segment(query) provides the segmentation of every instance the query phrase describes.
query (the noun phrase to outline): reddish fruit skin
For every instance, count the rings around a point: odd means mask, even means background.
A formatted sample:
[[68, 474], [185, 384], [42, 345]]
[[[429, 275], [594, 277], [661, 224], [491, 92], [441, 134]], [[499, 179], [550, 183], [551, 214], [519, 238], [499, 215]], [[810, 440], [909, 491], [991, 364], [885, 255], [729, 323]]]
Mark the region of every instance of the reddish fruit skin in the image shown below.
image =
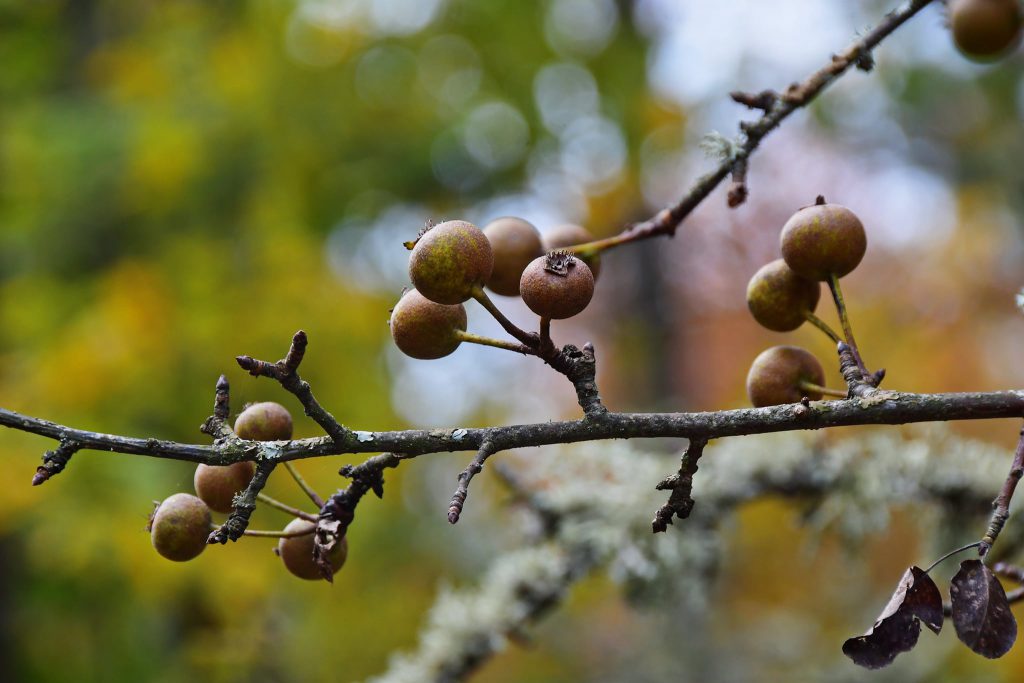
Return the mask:
[[[302, 536], [280, 539], [277, 548], [278, 553], [284, 563], [287, 570], [297, 577], [308, 580], [315, 580], [323, 578], [313, 556], [315, 539], [313, 532]], [[348, 546], [346, 537], [342, 537], [332, 550], [329, 559], [334, 574], [344, 565], [347, 558]], [[312, 529], [314, 524], [308, 521], [300, 519], [294, 519], [285, 527], [284, 531], [290, 533]]]
[[533, 312], [542, 317], [552, 319], [565, 319], [576, 315], [586, 308], [592, 298], [594, 290], [594, 279], [589, 267], [579, 259], [569, 256], [559, 257], [567, 260], [567, 267], [564, 274], [553, 273], [549, 266], [552, 255], [548, 255], [533, 260], [524, 270], [520, 285], [520, 292], [524, 302]]
[[151, 540], [154, 547], [160, 555], [170, 560], [181, 562], [194, 559], [207, 547], [207, 540], [212, 530], [212, 521], [209, 509], [204, 502], [195, 496], [184, 493], [176, 493], [164, 500], [155, 511], [151, 523]]
[[467, 330], [467, 317], [465, 309], [462, 304], [450, 305], [439, 304], [431, 301], [414, 289], [405, 293], [393, 309], [389, 324], [392, 336], [399, 349], [408, 356], [419, 359], [434, 359], [444, 357], [455, 351], [461, 342], [457, 332]]
[[489, 240], [494, 258], [494, 266], [487, 287], [496, 294], [507, 296], [518, 296], [521, 276], [524, 269], [531, 261], [545, 253], [540, 234], [534, 226], [525, 220], [514, 217], [503, 217], [495, 220], [484, 227], [483, 231]]
[[255, 472], [255, 464], [250, 461], [245, 461], [226, 466], [211, 466], [203, 464], [198, 464], [194, 477], [194, 486], [197, 496], [212, 510], [219, 513], [230, 513], [233, 508], [232, 504], [234, 495], [247, 487]]
[[798, 402], [805, 396], [813, 400], [822, 399], [822, 394], [800, 388], [799, 383], [803, 380], [823, 387], [825, 380], [824, 370], [819, 362], [812, 354], [801, 348], [793, 346], [776, 346], [763, 351], [752, 363], [746, 382], [748, 397], [755, 407], [778, 405]]
[[292, 436], [293, 425], [291, 416], [287, 409], [275, 402], [262, 402], [249, 405], [237, 417], [234, 426], [235, 433], [241, 439], [261, 441], [290, 440]]
[[428, 230], [417, 240], [410, 257], [409, 274], [415, 288], [428, 299], [437, 303], [450, 305], [462, 303], [470, 298], [475, 288], [484, 286], [490, 278], [493, 267], [493, 255], [489, 241], [479, 228], [465, 221], [453, 220], [436, 225]]
[[1018, 0], [951, 0], [948, 6], [950, 28], [955, 42], [960, 51], [969, 58], [979, 61], [991, 61], [1011, 51], [1019, 44], [1024, 24], [1024, 15]]
[[798, 276], [786, 263], [783, 259], [778, 259], [760, 268], [748, 283], [747, 298], [748, 308], [757, 322], [767, 329], [780, 332], [796, 330], [806, 319], [805, 313], [814, 311], [820, 297], [820, 283]]
[[[545, 253], [576, 245], [594, 241], [595, 237], [583, 227], [572, 224], [565, 224], [554, 228], [543, 237], [543, 248]], [[600, 270], [600, 255], [580, 257], [590, 269], [595, 280], [598, 278]]]
[[813, 280], [827, 281], [831, 272], [840, 278], [852, 271], [860, 262], [866, 250], [867, 242], [863, 225], [852, 211], [840, 205], [823, 203], [802, 208], [793, 215], [783, 227], [780, 239], [781, 253], [787, 265], [800, 276]]

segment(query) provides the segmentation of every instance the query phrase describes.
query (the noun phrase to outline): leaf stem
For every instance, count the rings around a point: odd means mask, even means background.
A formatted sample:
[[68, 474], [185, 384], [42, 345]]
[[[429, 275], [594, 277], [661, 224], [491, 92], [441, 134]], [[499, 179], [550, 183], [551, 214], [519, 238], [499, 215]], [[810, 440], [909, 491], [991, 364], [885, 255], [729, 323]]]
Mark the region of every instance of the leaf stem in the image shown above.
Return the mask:
[[528, 355], [535, 355], [534, 350], [520, 343], [495, 339], [463, 331], [457, 331], [457, 335], [460, 340], [464, 342], [504, 349]]
[[976, 541], [951, 551], [947, 553], [932, 563], [928, 568], [924, 570], [924, 574], [929, 574], [931, 570], [935, 568], [937, 565], [955, 555], [965, 551], [979, 546], [981, 542], [980, 541]]
[[843, 339], [826, 323], [812, 312], [807, 309], [804, 314], [807, 321], [827, 335], [833, 342], [837, 343]]
[[536, 337], [518, 327], [513, 323], [502, 313], [488, 296], [482, 287], [476, 285], [471, 292], [471, 297], [483, 306], [499, 323], [510, 335], [528, 347], [533, 348], [537, 347], [538, 342]]
[[799, 384], [799, 388], [805, 391], [813, 392], [828, 396], [844, 399], [848, 398], [849, 395], [847, 391], [833, 389], [819, 385], [809, 381], [801, 380]]

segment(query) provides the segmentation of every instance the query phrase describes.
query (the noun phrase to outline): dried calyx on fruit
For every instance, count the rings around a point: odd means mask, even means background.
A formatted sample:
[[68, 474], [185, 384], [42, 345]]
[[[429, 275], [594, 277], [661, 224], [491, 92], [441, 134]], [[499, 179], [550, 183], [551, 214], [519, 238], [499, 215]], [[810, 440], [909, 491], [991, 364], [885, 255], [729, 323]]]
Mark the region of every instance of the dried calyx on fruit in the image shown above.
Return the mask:
[[234, 431], [239, 438], [248, 440], [265, 441], [288, 440], [292, 437], [293, 425], [291, 415], [285, 407], [275, 402], [261, 402], [247, 406], [237, 417], [234, 426]]
[[226, 466], [214, 466], [199, 464], [196, 469], [194, 476], [194, 487], [197, 495], [211, 510], [221, 513], [230, 513], [233, 508], [233, 500], [235, 495], [245, 489], [255, 474], [255, 464], [250, 461], [245, 461]]
[[151, 517], [150, 526], [152, 545], [161, 556], [173, 561], [187, 561], [193, 559], [203, 552], [212, 529], [212, 521], [210, 511], [206, 504], [195, 496], [185, 493], [176, 493], [161, 502]]
[[989, 61], [1000, 57], [1010, 52], [1020, 43], [1024, 25], [1024, 13], [1019, 0], [951, 0], [948, 4], [949, 23], [954, 40], [960, 51], [969, 58], [979, 61]]
[[519, 296], [520, 279], [525, 268], [533, 259], [545, 254], [540, 234], [534, 226], [525, 220], [514, 217], [503, 217], [495, 220], [484, 227], [483, 231], [491, 245], [494, 262], [493, 268], [487, 287], [496, 294], [508, 296]]
[[787, 265], [798, 275], [812, 280], [827, 281], [831, 276], [842, 277], [855, 269], [862, 259], [866, 250], [867, 242], [864, 227], [855, 214], [847, 208], [837, 204], [828, 204], [820, 195], [815, 204], [798, 210], [784, 225], [780, 239], [781, 253]]
[[[564, 224], [554, 228], [543, 236], [543, 248], [545, 252], [549, 252], [594, 241], [594, 236], [583, 227], [572, 224]], [[578, 256], [590, 269], [595, 280], [599, 277], [601, 256], [596, 255], [590, 256]]]
[[419, 359], [437, 359], [452, 353], [461, 343], [460, 333], [467, 329], [467, 314], [462, 304], [448, 305], [436, 303], [426, 298], [416, 289], [405, 292], [392, 311], [389, 323], [392, 336], [399, 349], [408, 356]]
[[417, 240], [410, 256], [409, 274], [415, 288], [426, 298], [437, 303], [450, 305], [462, 303], [470, 298], [475, 290], [483, 287], [491, 276], [493, 265], [493, 254], [488, 239], [479, 228], [465, 221], [453, 220], [428, 228]]
[[761, 407], [798, 402], [804, 397], [814, 400], [822, 399], [825, 376], [822, 365], [812, 354], [801, 348], [793, 346], [776, 346], [763, 351], [753, 362], [747, 377], [746, 386], [749, 399], [755, 407]]
[[562, 251], [555, 251], [531, 261], [524, 271], [520, 283], [520, 292], [524, 302], [535, 313], [543, 318], [554, 319], [565, 319], [576, 315], [586, 308], [592, 298], [594, 290], [594, 278], [588, 266], [572, 255]]
[[803, 277], [793, 271], [783, 259], [778, 259], [762, 267], [750, 280], [747, 290], [747, 302], [750, 311], [757, 322], [767, 329], [780, 332], [795, 330], [808, 318], [808, 314], [814, 312], [820, 297], [820, 283]]
[[[294, 519], [285, 527], [284, 532], [290, 534], [307, 533], [280, 539], [276, 551], [281, 558], [287, 570], [299, 578], [313, 580], [324, 578], [314, 558], [315, 537], [313, 532], [315, 526], [312, 522], [300, 519]], [[328, 557], [333, 575], [343, 566], [347, 558], [348, 549], [347, 538], [343, 536], [331, 550]]]

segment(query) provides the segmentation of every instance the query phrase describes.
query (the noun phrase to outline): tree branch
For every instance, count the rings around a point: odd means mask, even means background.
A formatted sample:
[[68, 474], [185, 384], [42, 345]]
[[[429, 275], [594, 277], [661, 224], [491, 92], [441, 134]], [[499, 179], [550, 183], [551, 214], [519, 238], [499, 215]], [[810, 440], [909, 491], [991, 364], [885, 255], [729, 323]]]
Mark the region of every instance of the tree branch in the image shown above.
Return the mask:
[[830, 62], [799, 83], [791, 84], [783, 95], [775, 96], [770, 90], [754, 95], [733, 92], [732, 98], [745, 105], [764, 110], [765, 114], [755, 121], [741, 123], [741, 136], [732, 154], [722, 160], [717, 168], [700, 178], [677, 203], [660, 211], [653, 217], [630, 226], [618, 235], [568, 248], [574, 253], [587, 256], [628, 243], [664, 235], [673, 236], [681, 222], [726, 178], [735, 173], [737, 184], [730, 196], [729, 206], [738, 206], [746, 196], [745, 174], [747, 161], [763, 140], [794, 112], [810, 103], [828, 86], [853, 67], [869, 71], [871, 64], [871, 51], [889, 35], [934, 0], [910, 0], [886, 15], [876, 27], [832, 57]]

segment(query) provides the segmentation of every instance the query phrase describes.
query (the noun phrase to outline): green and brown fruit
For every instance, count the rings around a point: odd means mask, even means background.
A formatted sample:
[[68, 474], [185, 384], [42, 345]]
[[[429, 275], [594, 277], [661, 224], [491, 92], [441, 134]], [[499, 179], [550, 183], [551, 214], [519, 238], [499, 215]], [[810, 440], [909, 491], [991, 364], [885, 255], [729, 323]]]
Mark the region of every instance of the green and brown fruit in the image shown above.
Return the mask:
[[819, 361], [809, 352], [801, 348], [793, 346], [775, 346], [764, 351], [754, 360], [747, 377], [746, 386], [749, 399], [755, 407], [761, 407], [799, 402], [804, 397], [817, 401], [823, 397], [820, 392], [808, 389], [801, 384], [807, 383], [818, 386], [823, 386], [825, 381], [824, 371]]
[[446, 356], [453, 352], [461, 342], [460, 333], [467, 329], [467, 315], [463, 304], [448, 305], [436, 303], [426, 298], [416, 289], [405, 292], [392, 311], [389, 323], [392, 336], [399, 349], [408, 356], [419, 359], [434, 359]]
[[865, 254], [867, 243], [865, 230], [861, 222], [851, 210], [841, 205], [825, 203], [823, 197], [818, 197], [818, 203], [800, 209], [787, 221], [782, 230], [780, 241], [782, 256], [788, 266], [800, 276], [812, 280], [827, 281], [831, 274], [841, 278], [856, 268]]
[[[316, 525], [308, 520], [294, 519], [285, 527], [284, 532], [291, 533], [310, 532], [303, 535], [280, 539], [277, 548], [277, 553], [282, 559], [287, 570], [297, 577], [308, 580], [324, 579], [314, 558], [315, 537], [313, 531]], [[341, 569], [347, 558], [348, 546], [346, 537], [342, 537], [330, 551], [329, 558], [332, 574]]]
[[210, 510], [204, 502], [197, 497], [186, 493], [176, 493], [161, 502], [153, 514], [150, 523], [151, 539], [153, 546], [161, 556], [173, 561], [183, 562], [193, 559], [203, 552], [212, 529], [212, 522]]
[[239, 438], [248, 440], [265, 441], [288, 440], [292, 438], [293, 426], [291, 415], [285, 407], [275, 402], [261, 402], [247, 406], [237, 417], [234, 426], [234, 431]]
[[451, 305], [462, 303], [470, 298], [475, 290], [484, 286], [490, 278], [494, 262], [490, 242], [480, 229], [467, 221], [453, 220], [430, 227], [417, 240], [410, 256], [409, 274], [415, 288], [426, 298], [437, 303]]
[[589, 268], [584, 262], [565, 252], [556, 251], [532, 261], [523, 272], [520, 285], [520, 292], [523, 300], [532, 311], [543, 318], [554, 319], [565, 319], [576, 315], [586, 308], [592, 298], [594, 290], [594, 278]]
[[1013, 50], [1020, 42], [1024, 24], [1024, 13], [1018, 0], [951, 0], [948, 4], [949, 24], [955, 42], [960, 51], [969, 58], [980, 61], [991, 61]]
[[545, 253], [539, 231], [530, 223], [517, 217], [502, 217], [491, 222], [482, 229], [490, 243], [494, 260], [493, 269], [487, 287], [495, 293], [506, 296], [518, 296], [521, 276], [525, 268], [531, 261]]
[[747, 294], [748, 308], [757, 322], [767, 329], [780, 332], [795, 330], [805, 321], [808, 313], [813, 313], [820, 298], [820, 283], [797, 275], [786, 263], [784, 259], [777, 259], [758, 270], [748, 283]]
[[219, 513], [230, 513], [233, 508], [233, 499], [236, 494], [246, 489], [255, 473], [255, 464], [250, 461], [245, 461], [226, 466], [211, 466], [204, 464], [198, 464], [194, 476], [194, 486], [197, 496], [212, 510]]
[[[551, 229], [543, 238], [543, 248], [545, 253], [595, 241], [595, 237], [587, 230], [580, 226], [572, 224], [564, 224]], [[580, 257], [590, 269], [595, 280], [599, 277], [601, 259], [599, 255]]]

